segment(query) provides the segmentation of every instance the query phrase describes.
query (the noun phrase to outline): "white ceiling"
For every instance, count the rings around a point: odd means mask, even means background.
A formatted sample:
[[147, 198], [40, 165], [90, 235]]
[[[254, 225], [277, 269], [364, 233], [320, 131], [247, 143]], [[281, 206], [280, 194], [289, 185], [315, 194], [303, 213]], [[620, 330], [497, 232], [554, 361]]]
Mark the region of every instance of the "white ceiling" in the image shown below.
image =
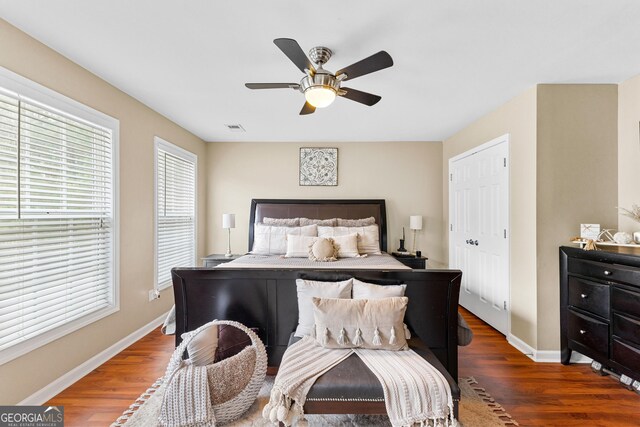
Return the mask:
[[[207, 141], [440, 141], [537, 83], [617, 83], [640, 73], [640, 1], [634, 0], [416, 0], [280, 1], [154, 0], [0, 0], [0, 16], [9, 22]], [[370, 108], [343, 98], [310, 116], [297, 115], [305, 100], [302, 94], [291, 89], [255, 91], [244, 88], [244, 82], [298, 82], [302, 74], [271, 41], [282, 36], [296, 39], [305, 51], [316, 45], [328, 46], [335, 54], [325, 67], [333, 72], [380, 50], [387, 50], [396, 62], [391, 68], [350, 81], [348, 86], [383, 96], [378, 104]], [[247, 133], [231, 133], [224, 124], [240, 123]]]

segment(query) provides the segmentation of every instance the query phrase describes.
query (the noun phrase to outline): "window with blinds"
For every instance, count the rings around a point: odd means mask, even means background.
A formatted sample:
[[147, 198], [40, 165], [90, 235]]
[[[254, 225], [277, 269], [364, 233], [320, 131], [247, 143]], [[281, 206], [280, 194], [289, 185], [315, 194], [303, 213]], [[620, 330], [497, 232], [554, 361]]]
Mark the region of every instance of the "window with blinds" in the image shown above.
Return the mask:
[[[117, 121], [109, 118], [104, 120], [115, 125], [110, 128], [70, 114], [0, 86], [0, 363], [5, 362], [117, 310], [114, 264], [114, 134], [117, 130]], [[87, 115], [102, 114], [81, 106], [90, 111]], [[58, 95], [49, 90], [47, 96]], [[73, 109], [78, 110], [77, 102]]]
[[156, 216], [156, 289], [163, 289], [171, 285], [171, 268], [176, 267], [191, 267], [196, 265], [196, 174], [197, 156], [157, 137], [155, 141], [156, 153], [156, 199], [157, 203]]

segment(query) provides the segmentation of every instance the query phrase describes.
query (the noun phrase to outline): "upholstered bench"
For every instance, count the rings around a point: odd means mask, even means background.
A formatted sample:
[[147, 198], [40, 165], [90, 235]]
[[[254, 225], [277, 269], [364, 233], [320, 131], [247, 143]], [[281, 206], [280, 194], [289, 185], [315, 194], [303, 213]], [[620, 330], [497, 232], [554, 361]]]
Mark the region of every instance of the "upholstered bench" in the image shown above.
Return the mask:
[[[352, 354], [345, 360], [324, 374], [319, 377], [308, 393], [304, 408], [305, 413], [312, 414], [387, 414], [386, 410], [383, 390], [379, 381], [357, 355]], [[429, 348], [418, 337], [413, 337], [407, 341], [412, 349], [442, 373], [450, 385], [454, 403], [454, 416], [458, 418], [458, 403], [460, 399], [460, 390], [456, 382]], [[301, 339], [291, 334], [289, 341], [289, 346]]]

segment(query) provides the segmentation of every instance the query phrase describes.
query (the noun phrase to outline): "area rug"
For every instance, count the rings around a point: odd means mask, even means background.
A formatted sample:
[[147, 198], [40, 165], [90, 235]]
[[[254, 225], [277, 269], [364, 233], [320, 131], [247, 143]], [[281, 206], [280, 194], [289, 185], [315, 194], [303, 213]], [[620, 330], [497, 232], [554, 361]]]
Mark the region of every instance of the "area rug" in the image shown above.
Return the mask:
[[[459, 424], [464, 427], [494, 427], [517, 426], [518, 424], [477, 382], [473, 377], [459, 378], [459, 384], [462, 396], [459, 407]], [[159, 379], [120, 416], [110, 427], [147, 427], [156, 425], [164, 389]], [[340, 426], [367, 427], [390, 426], [388, 418], [381, 415], [305, 415], [309, 426]], [[260, 391], [256, 401], [242, 418], [226, 425], [233, 427], [265, 427], [273, 425], [262, 418], [261, 411], [268, 401], [273, 380], [273, 376], [267, 376], [265, 383]]]

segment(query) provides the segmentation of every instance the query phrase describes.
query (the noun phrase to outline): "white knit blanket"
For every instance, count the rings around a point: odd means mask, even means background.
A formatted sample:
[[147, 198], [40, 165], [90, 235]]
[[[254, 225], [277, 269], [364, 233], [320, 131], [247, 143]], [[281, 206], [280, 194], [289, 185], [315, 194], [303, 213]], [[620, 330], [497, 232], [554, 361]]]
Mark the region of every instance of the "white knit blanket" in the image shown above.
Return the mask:
[[207, 366], [197, 366], [183, 362], [167, 376], [165, 392], [158, 421], [160, 426], [173, 427], [202, 427], [215, 425], [215, 417], [211, 402], [208, 384]]
[[299, 418], [304, 416], [303, 408], [307, 393], [318, 377], [348, 357], [351, 353], [356, 353], [375, 375], [383, 388], [387, 413], [393, 426], [397, 427], [414, 426], [458, 426], [457, 422], [453, 416], [453, 401], [449, 384], [441, 373], [414, 351], [395, 351], [356, 349], [327, 349], [316, 344], [312, 337], [304, 337], [299, 341], [290, 346], [285, 352], [271, 393], [270, 400], [263, 410], [263, 417], [275, 423], [280, 422], [289, 427]]

